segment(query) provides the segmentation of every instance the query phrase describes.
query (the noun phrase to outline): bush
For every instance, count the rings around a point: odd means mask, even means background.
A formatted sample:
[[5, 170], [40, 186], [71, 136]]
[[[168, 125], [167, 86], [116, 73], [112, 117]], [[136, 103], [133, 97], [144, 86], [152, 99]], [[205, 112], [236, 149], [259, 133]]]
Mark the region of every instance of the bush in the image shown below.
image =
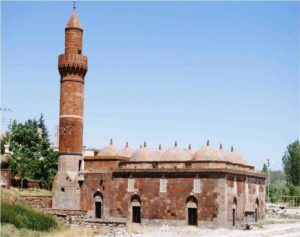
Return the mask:
[[50, 229], [54, 229], [58, 227], [58, 223], [56, 221], [53, 216], [36, 211], [28, 207], [23, 206], [19, 204], [11, 204], [3, 202], [1, 204], [1, 222], [4, 223], [8, 224], [12, 224], [18, 228], [19, 229], [23, 228], [40, 231], [49, 231]]

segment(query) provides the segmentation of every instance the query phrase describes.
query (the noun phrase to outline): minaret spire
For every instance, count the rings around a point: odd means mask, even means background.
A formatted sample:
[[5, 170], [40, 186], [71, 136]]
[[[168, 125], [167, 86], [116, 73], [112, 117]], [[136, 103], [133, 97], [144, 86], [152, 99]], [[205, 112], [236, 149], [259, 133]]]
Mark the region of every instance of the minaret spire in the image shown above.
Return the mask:
[[73, 11], [77, 10], [76, 9], [76, 1], [73, 1]]

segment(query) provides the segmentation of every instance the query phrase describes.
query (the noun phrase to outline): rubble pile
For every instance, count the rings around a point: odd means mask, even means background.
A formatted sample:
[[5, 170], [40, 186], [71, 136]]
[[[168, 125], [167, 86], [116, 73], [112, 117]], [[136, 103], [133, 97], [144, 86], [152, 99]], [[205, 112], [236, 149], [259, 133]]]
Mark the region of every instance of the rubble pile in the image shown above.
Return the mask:
[[283, 204], [266, 204], [266, 207], [265, 212], [267, 217], [279, 217], [288, 216], [287, 209], [286, 211], [287, 206]]

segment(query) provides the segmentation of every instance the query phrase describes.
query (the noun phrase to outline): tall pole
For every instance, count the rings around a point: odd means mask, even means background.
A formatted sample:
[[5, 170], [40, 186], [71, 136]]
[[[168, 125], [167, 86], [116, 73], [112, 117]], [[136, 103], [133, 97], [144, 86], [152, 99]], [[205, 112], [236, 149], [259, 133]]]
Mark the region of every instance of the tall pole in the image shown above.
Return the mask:
[[268, 166], [267, 173], [267, 182], [268, 180], [267, 185], [268, 189], [267, 192], [268, 190], [267, 195], [268, 204], [270, 202], [269, 191], [270, 178], [269, 171], [270, 163], [270, 159], [267, 159], [267, 168]]

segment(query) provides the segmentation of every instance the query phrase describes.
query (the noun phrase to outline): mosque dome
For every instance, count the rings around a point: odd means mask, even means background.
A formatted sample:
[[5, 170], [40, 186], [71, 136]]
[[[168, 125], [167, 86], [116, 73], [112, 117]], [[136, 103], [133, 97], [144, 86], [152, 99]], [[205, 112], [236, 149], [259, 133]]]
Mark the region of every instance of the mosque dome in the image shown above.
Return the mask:
[[126, 146], [121, 150], [121, 154], [122, 156], [130, 158], [133, 154], [134, 152], [134, 150], [129, 147], [128, 142], [126, 142]]
[[208, 139], [206, 146], [203, 147], [196, 152], [195, 153], [193, 156], [193, 160], [201, 161], [201, 160], [205, 161], [209, 160], [216, 161], [224, 161], [224, 159], [221, 151], [220, 150], [222, 149], [221, 146], [220, 147], [221, 149], [219, 150], [216, 149], [210, 146], [209, 141]]
[[231, 147], [231, 151], [229, 152], [227, 152], [227, 156], [229, 161], [233, 163], [239, 164], [246, 165], [246, 161], [243, 159], [242, 155], [236, 152], [235, 153], [233, 147]]
[[231, 147], [231, 151], [230, 152], [226, 151], [225, 151], [222, 149], [219, 150], [219, 152], [220, 152], [222, 156], [224, 161], [226, 161], [236, 164], [241, 164], [246, 165], [246, 163], [242, 156], [238, 153], [234, 152], [233, 147]]
[[194, 153], [192, 150], [191, 144], [189, 144], [187, 151], [191, 156], [192, 157]]
[[162, 147], [163, 146], [159, 145], [159, 149], [153, 152], [154, 153], [154, 157], [157, 161], [161, 160], [161, 157], [164, 152], [162, 149]]
[[186, 150], [180, 149], [177, 144], [177, 142], [176, 141], [174, 147], [171, 148], [167, 150], [163, 153], [161, 157], [161, 161], [186, 161], [191, 160], [191, 156], [192, 157], [188, 151]]
[[98, 151], [97, 156], [119, 156], [121, 155], [121, 151], [116, 147], [113, 145], [113, 141], [111, 138], [109, 145], [103, 148]]
[[144, 142], [144, 146], [142, 147], [138, 150], [133, 153], [131, 157], [130, 161], [155, 161], [159, 160], [158, 154], [154, 152], [146, 146], [146, 142]]

